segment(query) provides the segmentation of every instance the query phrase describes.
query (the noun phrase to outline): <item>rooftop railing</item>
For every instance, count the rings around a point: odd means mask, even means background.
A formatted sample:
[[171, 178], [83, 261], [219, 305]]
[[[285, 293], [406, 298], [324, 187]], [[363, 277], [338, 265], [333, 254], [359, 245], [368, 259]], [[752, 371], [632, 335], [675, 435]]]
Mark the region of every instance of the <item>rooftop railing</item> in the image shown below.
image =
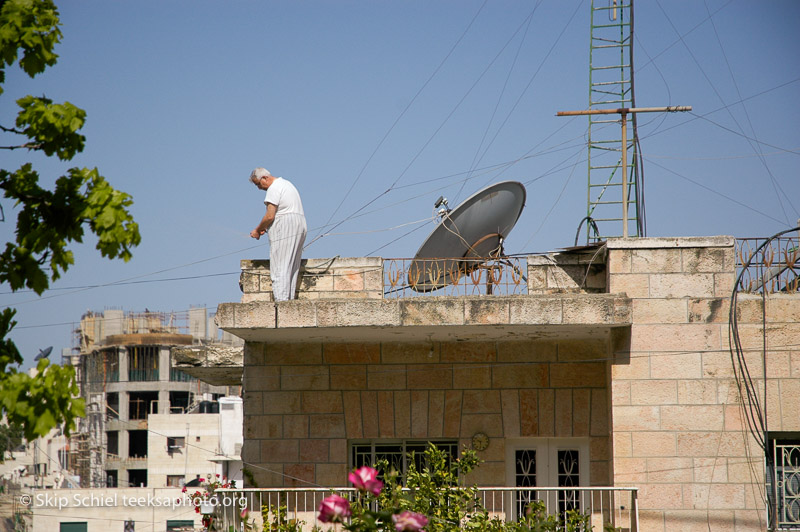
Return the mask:
[[758, 293], [800, 293], [800, 235], [778, 237], [768, 242], [768, 238], [745, 238], [736, 240], [736, 256], [737, 276], [741, 273], [738, 289], [743, 292]]
[[527, 283], [525, 275], [526, 261], [517, 257], [463, 258], [459, 259], [435, 258], [426, 259], [388, 258], [383, 261], [384, 294], [387, 299], [427, 296], [504, 295], [527, 294]]
[[[574, 488], [540, 487], [521, 488], [511, 487], [478, 487], [478, 500], [491, 517], [507, 522], [521, 519], [533, 501], [539, 501], [544, 505], [546, 513], [562, 520], [567, 510], [577, 510], [586, 518], [589, 525], [595, 530], [602, 530], [608, 527], [634, 532], [638, 532], [638, 501], [637, 488], [627, 487], [578, 487]], [[213, 502], [215, 521], [226, 531], [232, 526], [238, 531], [242, 521], [241, 515], [243, 508], [249, 510], [247, 518], [254, 521], [258, 530], [276, 529], [276, 525], [294, 523], [299, 530], [308, 531], [323, 525], [317, 518], [320, 502], [333, 492], [350, 500], [358, 494], [351, 488], [246, 488], [242, 489], [218, 489]]]

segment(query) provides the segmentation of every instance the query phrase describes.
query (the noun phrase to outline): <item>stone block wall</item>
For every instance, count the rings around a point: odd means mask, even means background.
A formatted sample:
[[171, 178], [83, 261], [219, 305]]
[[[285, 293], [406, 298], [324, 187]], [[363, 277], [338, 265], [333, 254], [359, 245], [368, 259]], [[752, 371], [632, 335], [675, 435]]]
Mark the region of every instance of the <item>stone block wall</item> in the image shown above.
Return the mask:
[[580, 293], [600, 293], [607, 292], [606, 260], [607, 250], [602, 247], [583, 249], [571, 252], [553, 253], [545, 255], [534, 255], [527, 257], [528, 294]]
[[[613, 240], [608, 241], [608, 286], [611, 293], [626, 293], [632, 300], [632, 324], [628, 338], [620, 338], [611, 370], [611, 396], [614, 485], [638, 485], [642, 530], [765, 530], [764, 455], [747, 432], [729, 349], [728, 317], [735, 278], [734, 240], [729, 237], [705, 238]], [[767, 413], [771, 430], [796, 431], [800, 429], [800, 325], [800, 296], [767, 296]], [[763, 391], [762, 313], [760, 296], [741, 295], [737, 306], [742, 344], [747, 348], [748, 367]]]
[[484, 462], [469, 481], [486, 486], [507, 485], [504, 438], [545, 437], [583, 437], [589, 441], [590, 480], [593, 485], [610, 484], [610, 458], [608, 380], [609, 344], [607, 334], [599, 338], [530, 341], [369, 343], [247, 343], [245, 350], [244, 401], [245, 441], [243, 455], [259, 487], [280, 486], [341, 486], [347, 483], [349, 441], [456, 438], [462, 446], [470, 446], [472, 436], [481, 431], [490, 437], [489, 447], [479, 453]]
[[[329, 259], [303, 259], [301, 263], [300, 275], [296, 294], [298, 299], [327, 299], [336, 298], [379, 299], [383, 298], [383, 266], [381, 257], [367, 257], [349, 258], [336, 257]], [[269, 260], [241, 260], [240, 288], [243, 294], [241, 303], [273, 300]]]

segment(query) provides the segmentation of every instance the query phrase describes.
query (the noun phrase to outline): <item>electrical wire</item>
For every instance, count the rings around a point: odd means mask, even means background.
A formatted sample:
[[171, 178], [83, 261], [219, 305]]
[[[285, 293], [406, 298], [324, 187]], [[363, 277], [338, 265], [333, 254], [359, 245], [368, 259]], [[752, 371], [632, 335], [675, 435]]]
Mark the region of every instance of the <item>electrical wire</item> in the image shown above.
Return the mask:
[[783, 224], [783, 221], [773, 217], [768, 214], [758, 210], [729, 196], [717, 191], [690, 178], [666, 167], [656, 162], [651, 160], [650, 163], [655, 165], [670, 173], [694, 184], [715, 194], [750, 210], [763, 216], [780, 224]]
[[[734, 284], [730, 300], [728, 336], [729, 340], [729, 348], [734, 377], [748, 431], [766, 459], [766, 466], [770, 471], [774, 471], [774, 458], [769, 451], [769, 428], [766, 407], [767, 403], [767, 329], [766, 286], [761, 286], [762, 314], [762, 346], [760, 351], [762, 355], [763, 387], [763, 404], [761, 400], [761, 394], [750, 370], [744, 348], [739, 335], [739, 314], [737, 310], [738, 295], [743, 277], [748, 270], [753, 260], [774, 240], [788, 233], [800, 231], [800, 226], [774, 234], [764, 241], [750, 256], [742, 266]], [[772, 500], [768, 493], [766, 497], [770, 519], [772, 522], [777, 501]], [[778, 480], [773, 478], [773, 483]]]
[[[720, 102], [725, 105], [725, 109], [738, 128], [743, 137], [748, 138], [739, 122], [730, 110], [730, 106], [726, 105], [724, 99], [708, 75], [702, 67], [691, 49], [678, 31], [671, 19], [662, 6], [660, 0], [656, 0], [656, 2], [675, 33], [679, 35], [680, 41], [705, 79]], [[764, 164], [776, 194], [777, 199], [785, 218], [786, 224], [790, 223], [782, 201], [778, 192], [779, 187], [776, 182], [777, 181], [770, 168], [765, 164], [765, 160], [761, 158], [762, 164]], [[750, 143], [751, 149], [758, 153], [756, 146]], [[707, 20], [711, 20], [713, 25], [713, 18], [710, 14]], [[727, 57], [724, 52], [723, 47], [723, 55], [727, 63]], [[745, 113], [749, 120], [748, 116], [745, 108]], [[757, 139], [753, 139], [757, 142]]]
[[[381, 139], [376, 147], [370, 155], [339, 204], [333, 212], [324, 226], [328, 226], [335, 215], [344, 203], [365, 171], [367, 167], [395, 127], [419, 96], [438, 73], [461, 42], [479, 16], [488, 1], [484, 0], [483, 4], [479, 8], [467, 26], [434, 71], [424, 83], [402, 111]], [[318, 239], [315, 236], [308, 245], [309, 246]]]
[[[473, 170], [480, 162], [479, 156], [482, 148], [506, 91], [512, 74], [514, 71], [521, 51], [529, 31], [533, 19], [533, 15], [543, 1], [539, 0], [531, 13], [528, 17], [528, 22], [522, 36], [518, 47], [499, 94], [492, 112], [477, 148], [470, 166], [470, 175]], [[465, 180], [453, 199], [454, 203], [458, 201], [466, 183]]]

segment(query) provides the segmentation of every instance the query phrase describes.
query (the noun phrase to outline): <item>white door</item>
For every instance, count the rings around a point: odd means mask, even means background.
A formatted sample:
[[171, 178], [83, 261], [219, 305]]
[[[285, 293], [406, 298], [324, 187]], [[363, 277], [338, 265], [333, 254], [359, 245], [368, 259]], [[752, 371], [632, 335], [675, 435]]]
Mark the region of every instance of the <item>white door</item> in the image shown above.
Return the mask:
[[[510, 439], [506, 441], [506, 461], [507, 481], [509, 486], [524, 488], [542, 487], [547, 488], [569, 488], [589, 485], [589, 438], [529, 438], [527, 439]], [[538, 490], [526, 489], [515, 492], [512, 502], [515, 516], [522, 516], [533, 499], [544, 502], [548, 512], [561, 514], [571, 509], [580, 509], [581, 503], [579, 491], [565, 489], [557, 490]]]

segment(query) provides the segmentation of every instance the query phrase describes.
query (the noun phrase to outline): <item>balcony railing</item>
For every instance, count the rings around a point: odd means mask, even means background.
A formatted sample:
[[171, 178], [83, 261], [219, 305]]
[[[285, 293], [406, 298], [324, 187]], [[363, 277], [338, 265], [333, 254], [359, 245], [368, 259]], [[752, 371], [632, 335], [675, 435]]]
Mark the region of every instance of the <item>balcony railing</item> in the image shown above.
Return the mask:
[[[562, 517], [567, 510], [577, 510], [586, 517], [594, 530], [602, 530], [608, 526], [632, 532], [638, 532], [638, 503], [637, 488], [617, 487], [587, 487], [573, 488], [539, 487], [533, 488], [488, 487], [478, 488], [480, 503], [488, 511], [490, 518], [496, 518], [507, 522], [521, 519], [530, 501], [542, 501], [548, 514]], [[242, 489], [220, 489], [215, 492], [215, 516], [222, 529], [227, 531], [231, 525], [238, 531], [241, 521], [241, 513], [244, 508], [249, 509], [249, 519], [254, 519], [258, 530], [270, 525], [278, 522], [293, 521], [306, 532], [323, 525], [317, 518], [319, 503], [333, 492], [350, 499], [356, 495], [352, 488], [313, 489], [297, 488], [246, 488]]]
[[384, 259], [384, 293], [386, 298], [401, 298], [430, 295], [435, 296], [494, 295], [527, 294], [527, 284], [525, 274], [526, 262], [518, 257], [487, 258], [435, 259], [412, 259], [404, 258]]
[[736, 246], [737, 275], [742, 274], [738, 289], [744, 292], [763, 293], [800, 293], [800, 236], [783, 236], [772, 240], [767, 243], [767, 238], [753, 238], [737, 239]]

